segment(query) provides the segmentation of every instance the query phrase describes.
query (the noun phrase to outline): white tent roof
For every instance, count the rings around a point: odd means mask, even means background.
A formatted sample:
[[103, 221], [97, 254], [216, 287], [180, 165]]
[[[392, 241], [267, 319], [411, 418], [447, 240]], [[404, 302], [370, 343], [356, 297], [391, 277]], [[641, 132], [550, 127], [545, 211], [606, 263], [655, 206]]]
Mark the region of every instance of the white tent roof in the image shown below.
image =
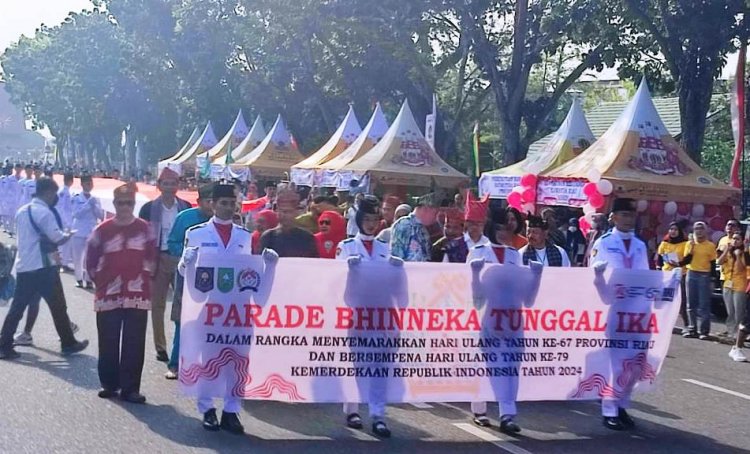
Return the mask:
[[[249, 131], [241, 142], [237, 146], [232, 148], [230, 155], [230, 160], [232, 163], [247, 155], [261, 143], [267, 134], [263, 126], [261, 117], [258, 115]], [[213, 164], [225, 164], [226, 159], [224, 158], [213, 159]]]
[[377, 144], [381, 140], [388, 130], [389, 126], [381, 108], [380, 103], [377, 103], [368, 123], [362, 131], [357, 139], [336, 157], [322, 164], [320, 167], [324, 169], [337, 170], [359, 158]]
[[201, 135], [191, 147], [180, 157], [172, 162], [176, 164], [184, 164], [189, 161], [193, 161], [198, 157], [217, 144], [217, 140], [210, 121], [209, 121]]
[[361, 134], [362, 130], [352, 106], [350, 105], [348, 111], [340, 125], [328, 141], [317, 151], [291, 168], [311, 169], [316, 168], [339, 155], [349, 147]]
[[240, 109], [233, 123], [223, 138], [212, 148], [208, 151], [209, 158], [213, 160], [225, 156], [228, 151], [237, 147], [247, 135], [249, 131], [243, 116], [242, 110]]

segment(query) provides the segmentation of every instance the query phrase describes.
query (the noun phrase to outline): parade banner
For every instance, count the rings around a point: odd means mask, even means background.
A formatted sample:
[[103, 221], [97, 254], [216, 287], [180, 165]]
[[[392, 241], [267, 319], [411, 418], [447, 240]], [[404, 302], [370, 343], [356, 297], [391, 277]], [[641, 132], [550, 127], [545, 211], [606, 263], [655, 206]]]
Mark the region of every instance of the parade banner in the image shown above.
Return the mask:
[[344, 260], [284, 259], [266, 264], [260, 256], [203, 255], [187, 269], [182, 311], [179, 380], [186, 395], [307, 402], [421, 402], [596, 399], [626, 397], [634, 390], [653, 388], [664, 359], [679, 310], [679, 275], [657, 271], [609, 270], [599, 275], [586, 268], [542, 268], [538, 273], [526, 267], [487, 265], [476, 271], [468, 264], [409, 263], [399, 266], [383, 262], [364, 262], [350, 266]]
[[581, 207], [587, 202], [588, 198], [583, 192], [583, 187], [587, 180], [575, 179], [549, 178], [544, 177], [539, 179], [537, 186], [537, 203], [545, 205], [557, 205], [575, 207]]

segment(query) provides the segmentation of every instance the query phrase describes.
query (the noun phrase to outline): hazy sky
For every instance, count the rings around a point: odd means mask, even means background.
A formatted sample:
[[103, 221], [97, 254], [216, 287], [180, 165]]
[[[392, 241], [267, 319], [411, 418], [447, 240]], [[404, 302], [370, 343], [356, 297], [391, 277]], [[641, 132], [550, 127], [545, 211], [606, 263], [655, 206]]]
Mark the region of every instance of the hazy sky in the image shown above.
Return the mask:
[[50, 26], [59, 24], [67, 16], [70, 11], [79, 11], [83, 9], [90, 9], [92, 5], [88, 0], [0, 0], [0, 53], [22, 35], [32, 36], [39, 25], [43, 23]]

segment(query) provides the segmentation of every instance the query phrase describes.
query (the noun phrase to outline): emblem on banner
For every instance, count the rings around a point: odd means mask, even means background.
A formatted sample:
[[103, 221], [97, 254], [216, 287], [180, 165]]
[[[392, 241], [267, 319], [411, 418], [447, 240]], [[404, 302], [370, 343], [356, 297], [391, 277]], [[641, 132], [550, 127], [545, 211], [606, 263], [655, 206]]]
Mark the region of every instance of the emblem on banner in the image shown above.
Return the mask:
[[196, 267], [194, 287], [201, 292], [206, 293], [214, 289], [214, 268], [210, 267]]
[[251, 290], [254, 292], [257, 292], [260, 285], [260, 274], [253, 269], [244, 269], [239, 272], [237, 279], [237, 284], [240, 292]]
[[234, 268], [224, 268], [220, 267], [218, 270], [217, 286], [218, 290], [224, 293], [228, 293], [233, 289], [234, 285]]

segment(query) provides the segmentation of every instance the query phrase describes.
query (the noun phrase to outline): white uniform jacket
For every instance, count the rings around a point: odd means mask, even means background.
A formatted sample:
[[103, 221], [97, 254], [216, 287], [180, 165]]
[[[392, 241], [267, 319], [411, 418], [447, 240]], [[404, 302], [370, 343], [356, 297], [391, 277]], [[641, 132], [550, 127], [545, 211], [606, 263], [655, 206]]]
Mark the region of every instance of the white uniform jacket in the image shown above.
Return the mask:
[[592, 256], [589, 262], [591, 266], [601, 262], [607, 262], [610, 268], [619, 269], [636, 269], [649, 270], [649, 265], [647, 248], [644, 242], [634, 236], [631, 237], [630, 249], [626, 249], [621, 234], [616, 229], [603, 235], [595, 242], [591, 252]]
[[188, 248], [198, 248], [198, 254], [229, 254], [233, 255], [240, 254], [252, 255], [252, 236], [249, 231], [240, 226], [233, 224], [229, 242], [226, 247], [214, 225], [214, 218], [204, 223], [194, 226], [187, 230], [185, 240], [185, 246], [183, 250], [183, 255], [180, 260], [178, 266], [178, 270], [183, 276], [185, 271], [186, 265], [184, 262], [184, 257]]
[[391, 255], [389, 244], [380, 239], [373, 238], [372, 254], [369, 254], [363, 243], [362, 235], [358, 234], [353, 238], [345, 239], [339, 243], [336, 253], [336, 259], [341, 260], [345, 260], [349, 257], [354, 256], [360, 256], [362, 261], [388, 261]]
[[518, 251], [512, 247], [495, 245], [491, 243], [479, 244], [471, 248], [467, 257], [467, 263], [471, 262], [472, 260], [481, 258], [487, 263], [499, 263], [499, 262], [493, 248], [502, 248], [505, 250], [504, 255], [504, 264], [521, 266], [522, 262], [521, 257]]
[[96, 226], [99, 220], [103, 219], [104, 213], [101, 207], [100, 201], [92, 195], [87, 199], [83, 193], [78, 193], [72, 197], [71, 205], [72, 209], [72, 223], [71, 228], [77, 231], [72, 236], [87, 238]]

